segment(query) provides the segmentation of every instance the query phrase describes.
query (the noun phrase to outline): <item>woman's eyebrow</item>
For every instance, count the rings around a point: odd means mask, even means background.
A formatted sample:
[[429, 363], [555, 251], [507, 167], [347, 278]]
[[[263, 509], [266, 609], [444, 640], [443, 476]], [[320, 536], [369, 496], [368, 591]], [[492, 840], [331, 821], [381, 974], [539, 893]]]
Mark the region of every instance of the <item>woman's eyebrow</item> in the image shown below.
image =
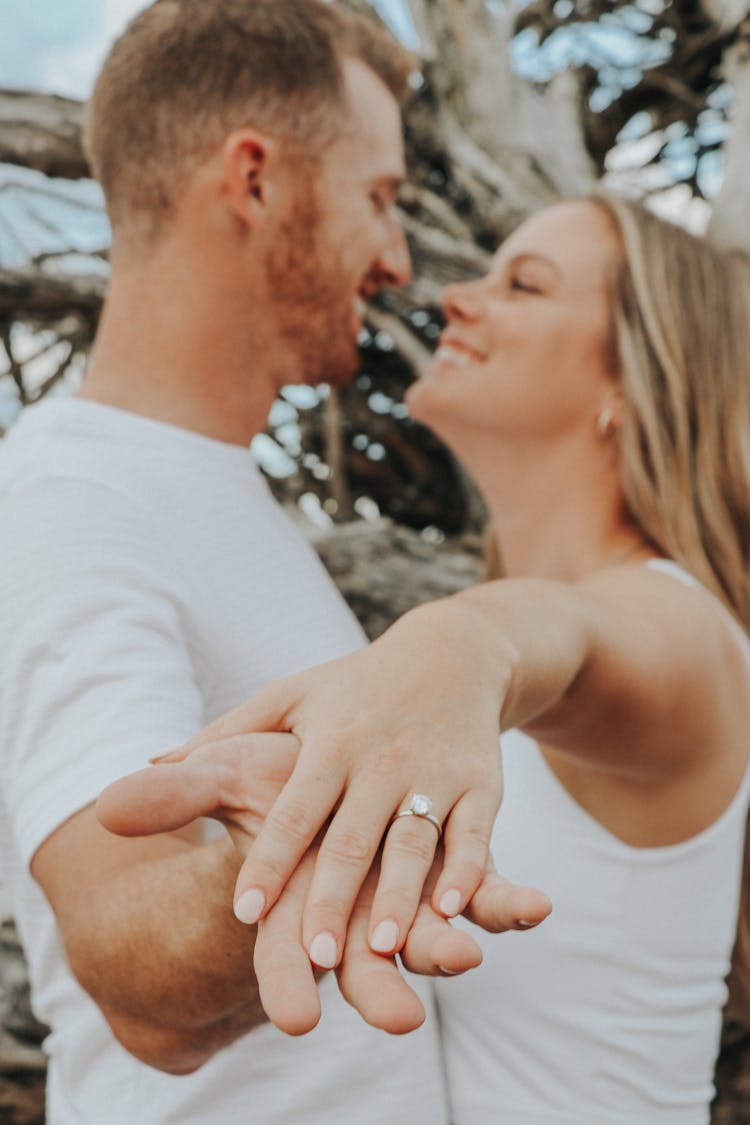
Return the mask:
[[527, 262], [538, 263], [552, 270], [558, 279], [562, 280], [562, 272], [555, 262], [544, 255], [531, 252], [522, 252], [513, 256], [508, 263], [508, 268], [523, 264]]

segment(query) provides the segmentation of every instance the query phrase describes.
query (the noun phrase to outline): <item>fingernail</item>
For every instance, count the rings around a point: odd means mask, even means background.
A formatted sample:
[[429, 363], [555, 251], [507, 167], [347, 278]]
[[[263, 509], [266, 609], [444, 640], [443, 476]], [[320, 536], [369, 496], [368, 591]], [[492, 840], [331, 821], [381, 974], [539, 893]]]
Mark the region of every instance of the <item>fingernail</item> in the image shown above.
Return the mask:
[[458, 975], [456, 971], [450, 970], [443, 966], [438, 965], [437, 967], [440, 972], [444, 975], [449, 976]]
[[529, 929], [535, 927], [540, 923], [537, 921], [532, 921], [522, 920], [518, 919], [516, 923], [516, 926], [523, 929]]
[[399, 934], [399, 930], [395, 921], [389, 919], [380, 923], [376, 928], [370, 941], [370, 946], [373, 951], [381, 953], [390, 953], [394, 951], [398, 941]]
[[314, 964], [323, 969], [331, 969], [336, 965], [338, 958], [338, 945], [332, 933], [325, 932], [317, 935], [313, 938], [309, 948], [309, 957]]
[[260, 918], [264, 910], [266, 901], [264, 893], [259, 888], [252, 888], [241, 895], [234, 904], [234, 913], [238, 920], [248, 925], [256, 923]]
[[451, 889], [443, 894], [439, 904], [441, 912], [447, 917], [455, 917], [459, 912], [461, 904], [461, 895], [459, 891], [455, 889]]

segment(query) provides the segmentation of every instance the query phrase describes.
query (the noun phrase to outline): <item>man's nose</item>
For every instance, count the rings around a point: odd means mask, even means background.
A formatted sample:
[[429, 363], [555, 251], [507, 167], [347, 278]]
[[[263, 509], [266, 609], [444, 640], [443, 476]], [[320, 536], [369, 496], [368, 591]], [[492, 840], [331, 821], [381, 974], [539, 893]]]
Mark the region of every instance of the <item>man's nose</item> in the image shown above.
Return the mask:
[[405, 285], [410, 281], [412, 274], [411, 256], [403, 229], [395, 214], [391, 221], [388, 239], [379, 256], [377, 264], [378, 279], [381, 285], [392, 287], [400, 287]]

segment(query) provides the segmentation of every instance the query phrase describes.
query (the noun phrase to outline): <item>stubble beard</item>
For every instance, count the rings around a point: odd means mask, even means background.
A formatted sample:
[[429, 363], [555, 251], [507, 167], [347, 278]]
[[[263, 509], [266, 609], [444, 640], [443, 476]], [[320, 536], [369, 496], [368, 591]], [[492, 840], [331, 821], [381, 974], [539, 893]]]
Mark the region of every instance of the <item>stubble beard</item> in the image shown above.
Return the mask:
[[358, 368], [358, 351], [351, 333], [351, 294], [347, 292], [334, 248], [323, 248], [324, 228], [323, 211], [313, 185], [302, 187], [289, 217], [280, 225], [276, 247], [265, 263], [268, 290], [277, 296], [277, 328], [289, 356], [289, 381], [308, 384], [326, 382], [337, 385], [350, 381]]

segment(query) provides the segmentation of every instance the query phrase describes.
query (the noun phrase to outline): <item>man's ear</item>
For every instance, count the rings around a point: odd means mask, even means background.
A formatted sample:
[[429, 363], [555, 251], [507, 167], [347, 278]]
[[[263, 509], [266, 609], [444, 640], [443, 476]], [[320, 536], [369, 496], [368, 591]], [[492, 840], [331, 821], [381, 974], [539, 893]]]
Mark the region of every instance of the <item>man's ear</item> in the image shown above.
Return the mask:
[[230, 206], [239, 220], [248, 226], [255, 227], [262, 223], [273, 194], [273, 177], [276, 164], [276, 146], [273, 140], [264, 134], [252, 129], [236, 130], [228, 136], [222, 148], [222, 161], [224, 180]]

